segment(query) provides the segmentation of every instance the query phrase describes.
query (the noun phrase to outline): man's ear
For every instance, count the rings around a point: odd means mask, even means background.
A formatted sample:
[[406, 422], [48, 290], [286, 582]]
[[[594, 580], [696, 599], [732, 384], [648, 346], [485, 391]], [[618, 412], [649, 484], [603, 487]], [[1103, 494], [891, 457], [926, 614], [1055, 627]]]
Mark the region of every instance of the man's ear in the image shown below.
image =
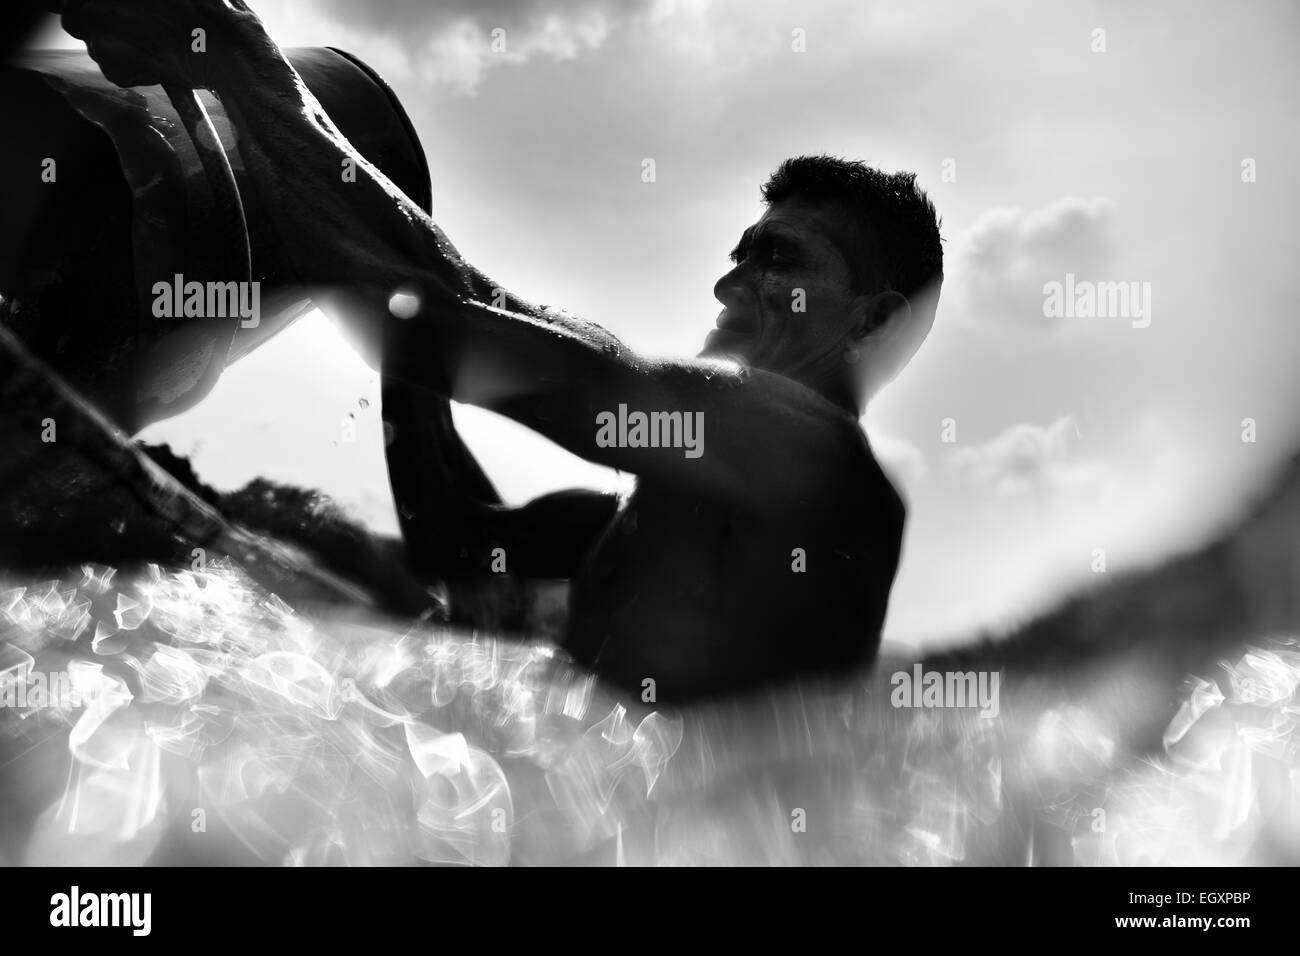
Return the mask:
[[851, 334], [854, 339], [863, 340], [872, 335], [883, 332], [895, 317], [898, 321], [894, 325], [905, 323], [910, 314], [910, 304], [907, 298], [899, 292], [889, 290], [858, 297], [853, 306], [854, 323]]

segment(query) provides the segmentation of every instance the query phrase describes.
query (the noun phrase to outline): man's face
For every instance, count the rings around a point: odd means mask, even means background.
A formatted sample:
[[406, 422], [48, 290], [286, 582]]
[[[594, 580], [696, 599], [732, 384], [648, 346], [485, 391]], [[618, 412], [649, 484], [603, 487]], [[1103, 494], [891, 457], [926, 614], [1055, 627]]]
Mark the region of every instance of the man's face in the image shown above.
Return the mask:
[[748, 366], [772, 371], [816, 385], [830, 376], [843, 374], [843, 353], [854, 319], [851, 310], [856, 299], [851, 273], [843, 251], [850, 228], [846, 215], [829, 205], [792, 197], [771, 205], [754, 225], [746, 229], [732, 256], [735, 267], [715, 283], [715, 296], [724, 305], [700, 357], [731, 357]]

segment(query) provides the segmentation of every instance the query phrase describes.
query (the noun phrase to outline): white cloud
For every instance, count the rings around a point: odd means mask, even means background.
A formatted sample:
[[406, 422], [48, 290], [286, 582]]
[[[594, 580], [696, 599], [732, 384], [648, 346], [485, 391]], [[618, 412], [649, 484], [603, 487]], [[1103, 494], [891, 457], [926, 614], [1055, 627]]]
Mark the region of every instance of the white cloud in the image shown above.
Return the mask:
[[382, 50], [384, 71], [432, 85], [444, 85], [461, 94], [474, 94], [486, 71], [494, 65], [520, 64], [540, 55], [559, 61], [568, 60], [601, 47], [613, 29], [646, 6], [643, 2], [617, 3], [607, 0], [525, 0], [456, 0], [436, 3], [425, 0], [397, 0], [382, 4], [358, 4], [348, 0], [318, 0], [323, 13], [353, 34], [351, 44], [363, 57]]
[[1079, 429], [1071, 417], [1065, 416], [1045, 427], [1025, 422], [1011, 426], [987, 442], [973, 447], [956, 449], [949, 458], [949, 465], [955, 473], [971, 481], [991, 487], [997, 494], [1010, 496], [1037, 493], [1077, 492], [1087, 494], [1100, 489], [1108, 477], [1108, 469], [1103, 462], [1078, 457], [1073, 453], [1079, 438]]
[[1132, 278], [1105, 274], [1115, 258], [1114, 204], [1107, 198], [1065, 197], [1044, 208], [1029, 210], [1019, 207], [996, 207], [987, 211], [953, 241], [954, 264], [944, 292], [953, 304], [947, 309], [959, 321], [981, 328], [1000, 329], [1019, 334], [1029, 331], [1054, 332], [1062, 327], [1062, 319], [1047, 319], [1043, 313], [1043, 286], [1048, 281], [1062, 281], [1068, 272], [1081, 279]]

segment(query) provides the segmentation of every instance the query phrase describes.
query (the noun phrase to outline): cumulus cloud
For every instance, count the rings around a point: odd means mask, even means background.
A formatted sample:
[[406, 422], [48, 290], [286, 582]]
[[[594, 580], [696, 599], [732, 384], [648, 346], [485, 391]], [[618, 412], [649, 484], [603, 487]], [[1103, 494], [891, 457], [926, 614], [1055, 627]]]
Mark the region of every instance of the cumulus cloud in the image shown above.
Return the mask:
[[1043, 313], [1043, 284], [1063, 280], [1067, 272], [1088, 280], [1105, 279], [1114, 258], [1114, 207], [1109, 199], [1066, 197], [1040, 209], [1028, 210], [1021, 207], [996, 207], [989, 210], [954, 240], [955, 262], [945, 295], [951, 298], [957, 319], [982, 328], [1053, 331], [1061, 327], [1062, 320], [1046, 318]]
[[1108, 470], [1103, 462], [1078, 457], [1075, 453], [1080, 431], [1073, 419], [1067, 415], [1046, 426], [1024, 423], [1015, 424], [985, 443], [969, 448], [958, 448], [950, 457], [949, 464], [954, 472], [971, 481], [991, 487], [996, 494], [1013, 496], [1033, 493], [1086, 492], [1100, 488], [1107, 478]]
[[650, 8], [650, 0], [448, 0], [392, 0], [382, 3], [357, 3], [353, 0], [318, 0], [321, 12], [354, 33], [360, 45], [385, 51], [385, 68], [428, 83], [446, 85], [462, 93], [472, 94], [490, 66], [523, 62], [539, 55], [559, 60], [571, 59], [602, 46], [610, 32], [631, 16]]

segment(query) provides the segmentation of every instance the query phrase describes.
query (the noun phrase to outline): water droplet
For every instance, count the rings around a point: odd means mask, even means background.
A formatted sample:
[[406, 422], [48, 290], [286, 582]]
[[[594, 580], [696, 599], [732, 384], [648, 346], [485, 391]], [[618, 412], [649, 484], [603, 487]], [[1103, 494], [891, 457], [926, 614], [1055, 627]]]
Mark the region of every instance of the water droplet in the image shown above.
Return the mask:
[[418, 314], [421, 308], [420, 298], [413, 287], [405, 286], [395, 291], [390, 298], [388, 304], [390, 312], [399, 319], [409, 319]]

